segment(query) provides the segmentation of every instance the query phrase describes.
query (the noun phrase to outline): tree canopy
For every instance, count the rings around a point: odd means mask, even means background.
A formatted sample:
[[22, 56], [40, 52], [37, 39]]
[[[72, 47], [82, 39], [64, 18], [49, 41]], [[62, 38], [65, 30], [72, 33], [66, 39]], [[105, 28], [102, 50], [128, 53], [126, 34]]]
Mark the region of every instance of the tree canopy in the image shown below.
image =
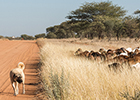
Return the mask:
[[99, 16], [99, 15], [112, 17], [115, 18], [119, 18], [124, 16], [125, 14], [126, 16], [126, 10], [123, 10], [123, 8], [119, 6], [115, 5], [113, 5], [111, 1], [106, 1], [108, 2], [101, 2], [97, 3], [95, 2], [89, 3], [87, 2], [81, 6], [79, 7], [81, 8], [74, 10], [76, 11], [71, 11], [70, 13], [66, 18], [73, 20], [79, 20], [77, 21], [81, 20], [93, 22], [95, 19], [96, 18], [92, 16]]

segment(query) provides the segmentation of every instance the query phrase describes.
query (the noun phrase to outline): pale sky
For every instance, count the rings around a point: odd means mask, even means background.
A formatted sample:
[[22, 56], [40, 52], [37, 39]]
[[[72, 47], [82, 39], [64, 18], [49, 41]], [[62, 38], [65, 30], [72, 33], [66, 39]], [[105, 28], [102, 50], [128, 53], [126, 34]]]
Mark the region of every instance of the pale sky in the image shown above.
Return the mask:
[[[23, 34], [34, 36], [37, 34], [45, 33], [46, 32], [46, 28], [51, 26], [58, 25], [63, 22], [67, 20], [65, 17], [72, 11], [77, 9], [81, 6], [86, 2], [90, 2], [88, 3], [94, 2], [109, 1], [107, 0], [0, 0], [0, 35], [5, 36], [20, 36]], [[133, 14], [136, 10], [140, 9], [140, 0], [108, 0], [113, 2], [111, 3], [114, 5], [116, 4], [124, 8], [124, 10], [128, 10], [127, 15], [135, 15]]]

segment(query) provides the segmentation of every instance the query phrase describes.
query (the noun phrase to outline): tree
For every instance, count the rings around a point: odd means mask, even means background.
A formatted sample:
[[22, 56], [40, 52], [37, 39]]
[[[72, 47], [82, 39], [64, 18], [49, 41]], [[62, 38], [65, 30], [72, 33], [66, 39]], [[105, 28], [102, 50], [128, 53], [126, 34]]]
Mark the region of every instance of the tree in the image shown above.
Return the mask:
[[86, 31], [90, 23], [86, 21], [78, 21], [80, 22], [76, 21], [78, 22], [74, 22], [71, 24], [71, 28], [76, 34], [77, 32], [77, 36], [81, 38], [85, 37], [86, 33]]
[[59, 27], [59, 25], [54, 25], [56, 26], [46, 28], [46, 33], [52, 32], [56, 32]]
[[137, 10], [133, 13], [135, 14], [139, 14], [138, 19], [139, 23], [140, 21], [140, 10]]
[[111, 1], [106, 1], [108, 2], [104, 2], [96, 3], [97, 2], [87, 3], [86, 1], [85, 5], [84, 3], [82, 7], [81, 5], [80, 8], [75, 10], [76, 11], [71, 11], [70, 13], [66, 18], [73, 20], [75, 20], [82, 21], [80, 20], [92, 22], [95, 20], [92, 16], [94, 15], [95, 16], [99, 15], [112, 17], [117, 18], [123, 17], [126, 13], [126, 10], [123, 10], [123, 8], [119, 6], [115, 5], [113, 5]]
[[123, 25], [123, 31], [122, 29], [123, 35], [126, 35], [127, 37], [134, 38], [137, 34], [139, 30], [138, 27], [138, 23], [136, 21], [137, 19], [131, 16], [128, 16], [124, 18]]
[[49, 32], [46, 37], [47, 38], [57, 38], [57, 37], [53, 32]]
[[43, 34], [39, 34], [35, 35], [36, 40], [38, 38], [45, 38], [45, 33], [41, 33]]
[[62, 28], [58, 29], [55, 33], [57, 36], [57, 38], [61, 39], [62, 38], [66, 38], [66, 34], [67, 34], [65, 30]]
[[114, 21], [110, 19], [106, 20], [105, 19], [105, 23], [104, 21], [106, 35], [109, 39], [110, 40], [111, 40], [112, 34], [113, 33]]
[[105, 17], [103, 16], [97, 15], [99, 16], [93, 16], [93, 17], [95, 20], [91, 23], [92, 25], [93, 31], [97, 34], [98, 38], [99, 39], [103, 39], [105, 35], [104, 33], [105, 29], [104, 20], [105, 22]]
[[116, 34], [117, 40], [121, 40], [120, 39], [122, 36], [121, 37], [122, 31], [123, 26], [121, 21], [116, 21], [114, 24], [114, 25], [113, 29]]
[[68, 21], [64, 22], [63, 22], [59, 25], [53, 26], [55, 27], [50, 27], [46, 29], [47, 33], [51, 33], [50, 34], [54, 33], [55, 34], [57, 38], [68, 38], [75, 37], [75, 35], [73, 31], [71, 29], [71, 23], [70, 25]]
[[[134, 13], [134, 14], [137, 14], [138, 16], [136, 21], [139, 24], [139, 29], [140, 29], [140, 10], [136, 10]], [[139, 15], [138, 14], [139, 14]]]
[[71, 24], [69, 24], [69, 21], [65, 21], [67, 22], [62, 22], [60, 25], [59, 29], [63, 29], [66, 33], [65, 39], [66, 38], [70, 38], [75, 37], [75, 35], [71, 28]]
[[72, 26], [73, 31], [77, 33], [80, 36], [92, 36], [97, 35], [99, 39], [103, 38], [105, 36], [109, 36], [107, 37], [111, 38], [113, 31], [114, 24], [115, 20], [113, 19], [118, 19], [124, 16], [126, 12], [126, 10], [123, 10], [123, 8], [119, 6], [111, 4], [113, 3], [109, 1], [108, 2], [104, 2], [96, 3], [97, 2], [87, 3], [87, 2], [81, 6], [79, 7], [81, 8], [74, 10], [76, 11], [71, 11], [69, 15], [66, 18], [70, 19]]
[[21, 37], [22, 38], [25, 40], [33, 40], [36, 39], [32, 36], [26, 35], [27, 34], [22, 34]]

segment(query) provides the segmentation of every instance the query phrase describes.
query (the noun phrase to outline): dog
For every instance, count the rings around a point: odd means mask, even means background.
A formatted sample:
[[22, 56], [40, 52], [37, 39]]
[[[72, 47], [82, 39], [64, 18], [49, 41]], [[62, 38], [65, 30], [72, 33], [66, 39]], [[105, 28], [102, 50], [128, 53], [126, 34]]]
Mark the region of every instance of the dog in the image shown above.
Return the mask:
[[25, 68], [25, 66], [23, 62], [19, 62], [17, 68], [11, 70], [10, 73], [10, 78], [12, 87], [13, 87], [15, 97], [17, 94], [18, 96], [19, 91], [18, 87], [19, 86], [17, 85], [22, 83], [23, 89], [23, 94], [25, 94], [25, 76], [23, 71]]

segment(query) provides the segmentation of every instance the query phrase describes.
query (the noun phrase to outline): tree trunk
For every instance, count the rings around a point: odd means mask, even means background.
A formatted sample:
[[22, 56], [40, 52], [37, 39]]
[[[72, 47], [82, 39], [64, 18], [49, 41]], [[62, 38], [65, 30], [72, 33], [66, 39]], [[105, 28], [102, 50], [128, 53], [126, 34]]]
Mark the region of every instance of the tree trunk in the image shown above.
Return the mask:
[[118, 42], [119, 40], [119, 33], [117, 33], [117, 36], [116, 34], [117, 37]]

